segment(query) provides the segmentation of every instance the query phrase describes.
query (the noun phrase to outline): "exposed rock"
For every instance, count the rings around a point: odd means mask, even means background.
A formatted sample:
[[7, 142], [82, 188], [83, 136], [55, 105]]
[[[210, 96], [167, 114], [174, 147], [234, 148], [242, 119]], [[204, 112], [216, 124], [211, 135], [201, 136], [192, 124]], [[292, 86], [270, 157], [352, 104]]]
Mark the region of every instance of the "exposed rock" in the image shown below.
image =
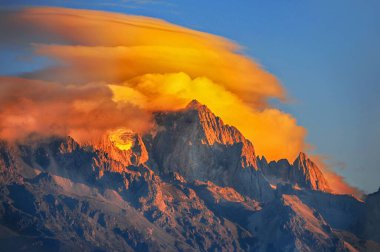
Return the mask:
[[258, 159], [258, 165], [260, 169], [271, 184], [276, 185], [280, 183], [289, 183], [296, 187], [313, 190], [326, 191], [326, 192], [330, 191], [328, 183], [319, 167], [309, 158], [305, 155], [307, 154], [301, 152], [298, 157], [294, 161], [291, 165], [288, 160], [284, 159], [277, 161], [271, 161], [268, 165], [268, 163], [264, 157]]
[[[328, 186], [320, 169], [302, 153], [291, 165], [287, 160], [267, 163], [266, 158], [256, 159], [253, 146], [236, 128], [226, 125], [205, 106], [193, 100], [186, 109], [177, 112], [157, 113], [156, 118], [157, 125], [156, 132], [142, 137], [136, 134], [119, 132], [124, 139], [120, 148], [112, 140], [105, 139], [100, 142], [81, 145], [70, 137], [55, 137], [41, 138], [35, 135], [21, 141], [12, 143], [0, 142], [0, 247], [2, 251], [66, 251], [70, 250], [95, 251], [336, 251], [375, 250], [380, 247], [378, 234], [380, 201], [378, 193], [370, 195], [364, 203], [348, 195], [335, 195], [327, 192]], [[272, 190], [268, 181], [278, 186], [276, 190]]]
[[102, 153], [106, 153], [111, 159], [117, 161], [123, 165], [118, 171], [122, 171], [126, 167], [131, 165], [138, 166], [146, 163], [149, 158], [147, 150], [143, 141], [140, 135], [129, 131], [123, 134], [127, 134], [128, 140], [128, 147], [130, 148], [125, 149], [121, 149], [117, 147], [113, 141], [106, 136], [98, 142], [88, 145], [93, 148], [97, 151]]
[[[172, 185], [164, 182], [147, 167], [141, 166], [129, 166], [121, 171], [109, 167], [117, 163], [106, 154], [100, 164], [94, 161], [99, 151], [87, 146], [73, 145], [70, 138], [53, 138], [48, 141], [44, 141], [39, 145], [23, 145], [25, 152], [35, 153], [35, 149], [42, 149], [48, 153], [50, 161], [48, 167], [38, 167], [33, 154], [31, 164], [41, 171], [39, 175], [32, 179], [22, 180], [20, 184], [1, 185], [3, 208], [0, 207], [0, 224], [14, 233], [14, 239], [22, 240], [28, 250], [67, 250], [76, 247], [88, 252], [100, 248], [111, 251], [130, 250], [162, 251], [171, 250], [227, 250], [240, 251], [239, 234], [232, 235], [223, 220], [214, 215], [192, 189], [187, 186], [186, 182], [178, 173]], [[12, 249], [17, 249], [16, 244], [9, 244], [0, 240], [0, 245]], [[104, 176], [98, 176], [93, 167], [102, 170]], [[44, 236], [54, 237], [53, 242], [43, 240]], [[35, 235], [35, 239], [29, 240], [26, 236]], [[22, 155], [18, 150], [17, 155]]]
[[234, 188], [241, 193], [262, 200], [268, 200], [273, 197], [273, 193], [269, 184], [257, 169], [255, 153], [252, 143], [248, 140], [234, 127], [224, 124], [222, 120], [214, 115], [206, 106], [200, 104], [194, 100], [184, 110], [176, 112], [165, 112], [157, 113], [155, 117], [157, 125], [159, 129], [152, 140], [152, 151], [151, 156], [157, 163], [161, 171], [165, 174], [172, 172], [178, 172], [186, 179], [190, 181], [198, 180], [205, 181], [209, 180], [218, 185], [223, 186], [229, 186]]
[[303, 204], [299, 198], [293, 195], [288, 195], [284, 194], [250, 217], [250, 230], [255, 231], [260, 242], [256, 248], [257, 251], [343, 251], [345, 248], [343, 240], [339, 238], [319, 214], [314, 210]]
[[330, 189], [327, 182], [318, 166], [310, 159], [306, 155], [306, 154], [301, 152], [297, 158], [293, 163], [293, 167], [292, 171], [290, 175], [290, 179], [293, 183], [297, 183], [300, 187], [304, 188], [308, 188], [314, 190], [327, 191], [331, 190]]

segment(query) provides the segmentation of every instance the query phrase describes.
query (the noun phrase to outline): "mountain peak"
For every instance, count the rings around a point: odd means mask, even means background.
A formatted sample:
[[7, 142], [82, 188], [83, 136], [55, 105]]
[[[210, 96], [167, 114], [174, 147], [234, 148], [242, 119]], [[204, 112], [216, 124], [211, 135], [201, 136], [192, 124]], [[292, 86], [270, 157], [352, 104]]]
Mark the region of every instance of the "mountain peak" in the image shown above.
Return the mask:
[[232, 145], [238, 142], [245, 142], [247, 141], [244, 137], [235, 127], [228, 125], [224, 124], [223, 120], [212, 112], [207, 106], [202, 104], [194, 99], [187, 105], [185, 109], [183, 114], [186, 114], [191, 117], [194, 121], [198, 122], [197, 124], [203, 134], [199, 138], [202, 142], [207, 144], [212, 145], [216, 143], [227, 145]]
[[303, 164], [301, 165], [305, 167], [304, 168], [308, 169], [316, 167], [318, 169], [319, 169], [317, 165], [312, 161], [306, 153], [302, 152], [300, 152], [297, 157], [293, 162], [293, 165], [299, 164]]
[[328, 183], [319, 167], [303, 152], [300, 152], [298, 156], [293, 163], [292, 173], [294, 181], [303, 182], [299, 185], [302, 187], [309, 188], [314, 190], [329, 191]]
[[302, 152], [300, 152], [296, 159], [297, 161], [297, 159], [301, 161], [303, 161], [309, 159], [306, 153]]
[[173, 112], [157, 113], [155, 117], [156, 125], [160, 129], [154, 137], [151, 148], [155, 151], [151, 153], [159, 167], [164, 167], [164, 173], [177, 172], [190, 182], [195, 180], [210, 181], [219, 185], [233, 187], [240, 193], [253, 197], [266, 200], [274, 196], [269, 184], [257, 169], [256, 157], [254, 147], [250, 141], [246, 139], [238, 129], [223, 123], [222, 119], [217, 116], [204, 105], [194, 99], [185, 109]]
[[313, 190], [328, 191], [330, 190], [328, 183], [322, 171], [317, 164], [312, 161], [305, 152], [300, 152], [299, 154], [291, 165], [287, 159], [282, 159], [278, 161], [271, 161], [269, 164], [260, 160], [259, 164], [260, 168], [269, 181], [275, 185], [279, 183], [287, 182], [299, 187]]
[[202, 104], [198, 101], [195, 99], [193, 99], [186, 107], [186, 109], [198, 109], [203, 107], [207, 107], [206, 106]]
[[212, 111], [205, 105], [199, 102], [198, 100], [194, 99], [185, 107], [185, 111], [198, 111], [198, 113], [211, 114], [215, 117], [216, 117]]
[[[197, 141], [203, 144], [212, 145], [216, 144], [229, 145], [233, 145], [239, 143], [243, 143], [243, 145], [252, 145], [241, 133], [238, 129], [232, 126], [225, 124], [224, 123], [221, 118], [216, 115], [205, 105], [194, 99], [182, 110], [175, 112], [157, 113], [155, 118], [157, 125], [167, 128], [167, 131], [172, 130], [176, 131], [177, 134], [181, 134], [182, 136], [192, 137], [192, 142]], [[252, 147], [252, 154], [254, 154], [253, 145]]]

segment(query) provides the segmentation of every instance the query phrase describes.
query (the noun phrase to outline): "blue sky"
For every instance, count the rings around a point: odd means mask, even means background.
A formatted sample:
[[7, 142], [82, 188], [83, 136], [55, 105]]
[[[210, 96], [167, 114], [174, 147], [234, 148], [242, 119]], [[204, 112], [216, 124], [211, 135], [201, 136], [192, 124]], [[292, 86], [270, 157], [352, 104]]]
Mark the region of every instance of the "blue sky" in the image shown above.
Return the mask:
[[[226, 37], [244, 46], [244, 53], [255, 59], [278, 78], [288, 91], [292, 101], [286, 104], [274, 104], [285, 111], [293, 114], [301, 125], [308, 129], [308, 142], [315, 146], [314, 153], [329, 156], [328, 163], [351, 184], [369, 192], [377, 190], [380, 184], [380, 106], [378, 101], [380, 97], [380, 28], [380, 1], [373, 0], [363, 1], [355, 0], [281, 1], [203, 1], [108, 1], [73, 1], [68, 0], [44, 1], [14, 1], [2, 0], [3, 7], [30, 5], [51, 5], [67, 7], [106, 10], [161, 18], [176, 24]], [[23, 58], [20, 64], [1, 64], [0, 74], [16, 74], [20, 71], [30, 71], [49, 63], [45, 58]], [[1, 62], [9, 62], [18, 57], [18, 53], [0, 50]]]

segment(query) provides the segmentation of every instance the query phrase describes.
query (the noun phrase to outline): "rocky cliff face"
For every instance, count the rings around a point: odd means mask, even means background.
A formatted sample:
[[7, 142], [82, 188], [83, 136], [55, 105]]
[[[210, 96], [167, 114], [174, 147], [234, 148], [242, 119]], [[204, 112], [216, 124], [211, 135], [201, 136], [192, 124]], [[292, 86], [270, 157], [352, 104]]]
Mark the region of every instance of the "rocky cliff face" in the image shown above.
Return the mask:
[[258, 165], [265, 176], [269, 180], [271, 184], [276, 185], [280, 183], [289, 183], [296, 187], [313, 190], [326, 191], [326, 192], [330, 191], [329, 185], [322, 172], [319, 168], [306, 154], [301, 152], [291, 165], [288, 160], [284, 159], [277, 161], [271, 161], [269, 164], [264, 157], [258, 159]]
[[[158, 113], [156, 117], [157, 127], [155, 132], [142, 137], [129, 131], [126, 137], [123, 132], [118, 132], [129, 141], [123, 144], [126, 148], [116, 148], [111, 138], [90, 144], [80, 145], [70, 137], [55, 137], [43, 138], [33, 136], [20, 142], [0, 142], [0, 251], [66, 251], [70, 250], [95, 251], [331, 251], [363, 250], [378, 248], [377, 228], [379, 224], [378, 207], [380, 201], [376, 195], [369, 196], [366, 202], [361, 202], [350, 196], [334, 195], [323, 191], [326, 185], [322, 172], [305, 155], [301, 155], [291, 164], [286, 160], [267, 163], [265, 159], [256, 159], [253, 146], [236, 128], [226, 125], [206, 107], [194, 101], [186, 109], [176, 112]], [[278, 182], [276, 190], [271, 188], [268, 179], [271, 183]], [[302, 189], [293, 189], [296, 184]]]
[[192, 101], [184, 110], [176, 112], [157, 113], [155, 118], [157, 123], [158, 131], [152, 139], [152, 157], [157, 163], [163, 173], [178, 172], [188, 180], [192, 181], [197, 180], [205, 181], [209, 180], [221, 186], [231, 186], [241, 193], [263, 201], [273, 197], [273, 193], [268, 182], [257, 169], [255, 153], [252, 143], [248, 140], [234, 127], [224, 124], [222, 120], [216, 116], [205, 106], [200, 104], [196, 101]]
[[331, 190], [330, 189], [327, 182], [318, 166], [310, 159], [306, 155], [305, 153], [300, 153], [296, 160], [293, 163], [293, 169], [290, 175], [290, 181], [293, 181], [293, 183], [297, 183], [300, 187], [305, 188], [309, 188], [313, 190], [327, 191]]
[[[145, 144], [142, 139], [141, 135], [129, 131], [123, 132], [118, 133], [124, 135], [124, 137], [128, 137], [127, 142], [128, 140], [128, 148], [124, 149], [125, 148], [119, 149], [116, 144], [112, 141], [113, 139], [108, 136], [104, 137], [98, 141], [94, 143], [88, 145], [89, 148], [92, 148], [99, 153], [106, 153], [111, 159], [116, 160], [122, 164], [122, 167], [118, 167], [118, 169], [123, 169], [128, 166], [132, 165], [137, 166], [145, 164], [148, 161], [149, 157]], [[110, 167], [114, 169], [116, 167]]]

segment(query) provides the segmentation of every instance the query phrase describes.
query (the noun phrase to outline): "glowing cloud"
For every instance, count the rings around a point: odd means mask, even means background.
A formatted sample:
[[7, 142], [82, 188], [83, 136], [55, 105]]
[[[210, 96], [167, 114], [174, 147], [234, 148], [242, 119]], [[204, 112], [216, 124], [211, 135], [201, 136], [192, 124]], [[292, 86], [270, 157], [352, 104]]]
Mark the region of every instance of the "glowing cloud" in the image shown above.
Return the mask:
[[363, 198], [364, 192], [359, 189], [350, 185], [345, 181], [344, 177], [341, 176], [332, 170], [330, 168], [326, 163], [329, 158], [328, 156], [314, 155], [310, 157], [312, 158], [312, 159], [318, 166], [323, 172], [324, 177], [326, 178], [329, 184], [330, 188], [332, 188], [332, 193], [343, 194], [347, 194], [352, 195], [359, 199]]
[[28, 134], [36, 132], [43, 135], [70, 135], [81, 141], [89, 141], [102, 135], [112, 129], [123, 127], [127, 127], [133, 130], [142, 132], [146, 130], [150, 127], [150, 115], [144, 111], [128, 103], [117, 104], [112, 99], [112, 93], [105, 85], [95, 84], [88, 84], [79, 86], [65, 85], [49, 82], [8, 77], [0, 77], [0, 138], [11, 139], [15, 139], [27, 136]]
[[[236, 126], [254, 143], [258, 154], [263, 154], [269, 159], [287, 158], [292, 159], [308, 146], [305, 141], [306, 130], [298, 125], [292, 116], [269, 106], [266, 101], [270, 98], [287, 99], [284, 90], [275, 78], [252, 60], [242, 54], [239, 46], [228, 40], [217, 36], [185, 28], [157, 19], [96, 11], [44, 7], [42, 8], [29, 8], [0, 15], [0, 30], [9, 34], [3, 43], [13, 43], [23, 46], [31, 45], [36, 54], [43, 55], [55, 60], [57, 64], [45, 69], [24, 75], [24, 77], [55, 83], [59, 86], [81, 89], [88, 87], [89, 83], [104, 83], [99, 85], [107, 95], [106, 100], [107, 107], [96, 104], [98, 97], [78, 101], [69, 109], [58, 111], [62, 115], [77, 117], [69, 113], [89, 113], [84, 119], [87, 125], [80, 122], [73, 125], [69, 119], [59, 124], [69, 132], [81, 130], [84, 135], [87, 128], [95, 124], [94, 130], [100, 127], [101, 131], [114, 130], [119, 126], [128, 127], [134, 122], [148, 126], [139, 119], [147, 119], [150, 112], [160, 110], [172, 110], [181, 108], [194, 98], [208, 106], [227, 123]], [[119, 112], [131, 107], [131, 103], [135, 107], [131, 111], [141, 111], [143, 116], [136, 116], [136, 120], [130, 116], [120, 115], [121, 119], [117, 119]], [[99, 116], [115, 117], [106, 120], [103, 125], [93, 120], [91, 111], [95, 105]], [[26, 113], [31, 122], [41, 120], [36, 108], [34, 113]], [[10, 127], [2, 126], [2, 132], [11, 131]], [[58, 106], [52, 97], [50, 107]], [[76, 95], [72, 95], [64, 99], [75, 99]], [[40, 127], [32, 127], [35, 131]], [[110, 93], [113, 98], [109, 100]]]
[[163, 110], [173, 110], [183, 108], [190, 100], [195, 99], [202, 103], [207, 105], [210, 109], [222, 118], [226, 123], [237, 126], [247, 138], [251, 139], [259, 153], [263, 153], [270, 158], [293, 157], [297, 155], [299, 151], [306, 148], [304, 141], [306, 130], [301, 127], [296, 125], [296, 120], [290, 115], [273, 108], [257, 109], [247, 104], [235, 94], [227, 90], [224, 86], [216, 84], [207, 78], [203, 77], [192, 79], [184, 73], [179, 73], [175, 74], [149, 74], [137, 77], [121, 85], [109, 85], [114, 93], [114, 100], [118, 102], [128, 101], [148, 111]]

